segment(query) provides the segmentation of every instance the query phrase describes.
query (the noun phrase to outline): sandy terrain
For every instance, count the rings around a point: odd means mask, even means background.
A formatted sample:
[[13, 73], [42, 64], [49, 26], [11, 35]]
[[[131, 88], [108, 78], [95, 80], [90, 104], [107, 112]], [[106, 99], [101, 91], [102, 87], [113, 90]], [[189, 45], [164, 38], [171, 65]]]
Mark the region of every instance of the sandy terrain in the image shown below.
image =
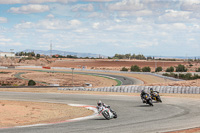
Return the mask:
[[75, 118], [87, 116], [93, 114], [93, 111], [80, 107], [74, 107], [63, 104], [43, 103], [32, 102], [12, 101], [2, 101], [1, 99], [0, 104], [0, 115], [1, 119], [0, 123], [0, 127], [8, 127], [24, 125], [28, 125], [32, 124], [41, 123], [55, 122], [62, 121]]
[[61, 86], [73, 86], [74, 83], [74, 86], [85, 86], [85, 83], [89, 83], [92, 84], [93, 87], [113, 86], [117, 85], [117, 82], [114, 80], [106, 78], [96, 76], [84, 75], [77, 74], [73, 74], [73, 85], [72, 82], [72, 74], [70, 73], [56, 73], [38, 72], [30, 72], [26, 74], [23, 74], [22, 77], [29, 79], [31, 79], [37, 81], [43, 82], [51, 84], [59, 84]]
[[176, 82], [172, 81], [174, 82], [160, 83], [148, 83], [143, 85], [148, 86], [196, 86], [200, 87], [200, 79], [196, 79], [198, 80], [194, 80], [182, 81], [174, 81]]
[[[159, 67], [159, 66], [163, 67], [164, 70], [169, 67], [172, 66], [179, 66], [177, 65], [182, 64], [184, 65], [191, 71], [195, 71], [195, 68], [199, 68], [200, 66], [200, 62], [190, 62], [181, 60], [179, 61], [162, 61], [158, 60], [154, 61], [138, 60], [134, 60], [118, 59], [75, 59], [65, 58], [61, 59], [57, 58], [47, 59], [43, 58], [37, 59], [28, 60], [20, 59], [9, 59], [11, 58], [6, 59], [2, 58], [0, 61], [0, 66], [8, 66], [12, 65], [17, 66], [27, 65], [44, 66], [64, 67], [82, 68], [83, 66], [87, 69], [91, 69], [110, 70], [121, 70], [122, 67], [126, 67], [129, 68], [133, 65], [137, 65], [141, 67], [145, 67], [148, 66], [154, 71], [156, 66]], [[192, 66], [189, 65], [192, 64]]]
[[114, 59], [92, 59], [94, 60], [88, 59], [59, 59], [49, 64], [48, 65], [48, 66], [61, 67], [67, 67], [82, 68], [83, 66], [88, 69], [92, 69], [109, 70], [121, 70], [122, 67], [126, 67], [129, 68], [133, 65], [137, 65], [142, 68], [143, 67], [149, 66], [152, 70], [153, 71], [155, 70], [155, 66], [159, 67], [159, 66], [163, 67], [164, 70], [169, 67], [172, 66], [177, 66], [180, 64], [184, 65], [192, 71], [196, 70], [194, 69], [200, 67], [200, 63], [194, 62], [191, 64], [194, 66], [190, 67], [188, 62], [182, 61], [155, 61], [137, 60], [126, 60], [122, 59], [118, 60]]
[[14, 86], [17, 85], [21, 85], [26, 84], [26, 82], [20, 79], [15, 78], [13, 75], [16, 74], [16, 71], [2, 70], [0, 70], [0, 86], [3, 85], [10, 85]]
[[168, 133], [200, 133], [200, 128], [191, 128], [193, 129], [189, 129], [177, 131], [167, 132]]

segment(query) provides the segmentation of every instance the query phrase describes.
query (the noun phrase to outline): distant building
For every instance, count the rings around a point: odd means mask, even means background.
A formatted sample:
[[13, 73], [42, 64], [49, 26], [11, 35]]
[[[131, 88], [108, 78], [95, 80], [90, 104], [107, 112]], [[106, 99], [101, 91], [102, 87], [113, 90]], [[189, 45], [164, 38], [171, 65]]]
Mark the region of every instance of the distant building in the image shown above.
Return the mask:
[[11, 57], [15, 57], [15, 53], [13, 52], [0, 52], [0, 58]]

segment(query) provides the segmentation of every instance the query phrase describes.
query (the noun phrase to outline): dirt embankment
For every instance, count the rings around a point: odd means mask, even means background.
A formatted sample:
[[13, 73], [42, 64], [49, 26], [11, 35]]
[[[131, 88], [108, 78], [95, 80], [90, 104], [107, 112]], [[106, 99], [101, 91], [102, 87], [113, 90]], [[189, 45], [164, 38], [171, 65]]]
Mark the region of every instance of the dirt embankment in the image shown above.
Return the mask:
[[10, 127], [15, 126], [26, 125], [42, 123], [47, 123], [63, 121], [70, 119], [87, 116], [93, 114], [93, 111], [80, 107], [73, 107], [68, 105], [62, 104], [44, 103], [15, 101], [2, 101], [1, 99], [0, 104], [0, 116], [1, 120], [0, 123], [0, 127]]
[[14, 86], [23, 85], [27, 84], [25, 83], [27, 82], [20, 79], [14, 77], [14, 73], [15, 74], [17, 73], [14, 71], [4, 70], [0, 70], [0, 86], [4, 86], [9, 85]]
[[126, 67], [129, 68], [133, 65], [137, 65], [140, 67], [145, 67], [149, 66], [152, 70], [155, 70], [155, 66], [160, 66], [164, 68], [165, 70], [167, 67], [174, 66], [178, 66], [179, 64], [188, 65], [188, 62], [180, 61], [155, 61], [137, 60], [117, 60], [113, 59], [107, 60], [109, 59], [103, 59], [99, 60], [95, 59], [91, 60], [92, 59], [59, 59], [61, 60], [57, 60], [50, 64], [49, 65], [49, 66], [60, 67], [66, 67], [83, 68], [92, 69], [109, 70], [121, 70], [122, 67]]

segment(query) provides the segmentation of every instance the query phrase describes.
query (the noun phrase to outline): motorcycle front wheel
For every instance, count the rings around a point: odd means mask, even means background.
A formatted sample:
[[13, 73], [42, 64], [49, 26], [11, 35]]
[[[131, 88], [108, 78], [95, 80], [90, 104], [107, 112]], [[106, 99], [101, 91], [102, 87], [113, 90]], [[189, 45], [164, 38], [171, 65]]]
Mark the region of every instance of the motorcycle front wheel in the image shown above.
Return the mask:
[[150, 102], [148, 102], [150, 106], [153, 106], [153, 104], [151, 100], [148, 101]]
[[117, 113], [115, 112], [113, 112], [114, 117], [112, 118], [117, 118]]
[[103, 113], [102, 111], [102, 115], [108, 120], [110, 120], [110, 116], [108, 111], [104, 111]]

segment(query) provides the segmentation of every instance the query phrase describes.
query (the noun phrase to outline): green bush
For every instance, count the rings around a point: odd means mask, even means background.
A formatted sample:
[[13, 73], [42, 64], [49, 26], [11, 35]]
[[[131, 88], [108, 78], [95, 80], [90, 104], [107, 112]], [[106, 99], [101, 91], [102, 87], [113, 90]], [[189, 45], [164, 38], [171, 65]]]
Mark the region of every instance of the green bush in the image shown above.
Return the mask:
[[132, 72], [140, 72], [141, 70], [139, 66], [135, 65], [134, 66], [132, 65], [130, 69]]
[[28, 86], [32, 86], [36, 85], [36, 82], [32, 80], [29, 80], [28, 85]]
[[149, 66], [147, 67], [143, 67], [142, 70], [144, 72], [151, 72], [151, 68]]
[[119, 71], [128, 71], [128, 68], [124, 67]]
[[174, 71], [174, 67], [170, 66], [172, 67], [167, 68], [166, 71], [167, 72], [173, 72]]
[[155, 72], [159, 72], [163, 70], [162, 67], [157, 67], [155, 71]]
[[184, 65], [179, 64], [177, 68], [176, 66], [176, 72], [187, 72], [187, 70]]
[[200, 72], [200, 66], [197, 70], [196, 68], [196, 72]]
[[186, 80], [190, 80], [199, 79], [200, 77], [198, 74], [194, 74], [194, 77], [191, 73], [181, 74], [176, 74], [172, 73], [168, 74], [169, 73], [164, 73], [163, 76], [167, 76], [171, 77], [178, 78]]
[[194, 74], [193, 79], [199, 79], [200, 77], [198, 74]]
[[169, 74], [168, 73], [164, 73], [161, 75], [165, 76], [169, 76]]

